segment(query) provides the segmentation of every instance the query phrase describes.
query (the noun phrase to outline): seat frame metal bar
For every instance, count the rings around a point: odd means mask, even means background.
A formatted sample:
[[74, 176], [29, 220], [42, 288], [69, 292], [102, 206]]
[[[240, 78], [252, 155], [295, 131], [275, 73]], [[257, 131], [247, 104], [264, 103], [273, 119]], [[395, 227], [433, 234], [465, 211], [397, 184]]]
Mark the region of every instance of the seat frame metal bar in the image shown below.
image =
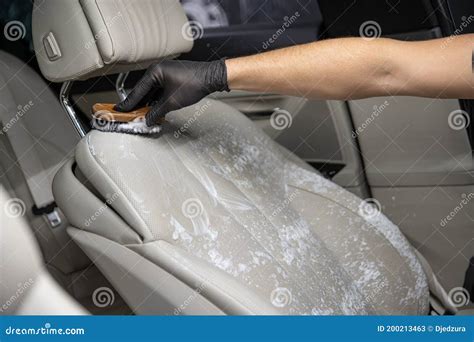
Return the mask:
[[62, 84], [60, 95], [60, 102], [63, 108], [66, 112], [78, 134], [82, 138], [87, 134], [83, 127], [79, 118], [70, 101], [70, 92], [74, 81], [67, 81]]
[[128, 94], [127, 93], [125, 87], [125, 82], [129, 75], [129, 72], [125, 72], [127, 73], [120, 73], [117, 78], [115, 86], [116, 87], [116, 91], [121, 101], [125, 100]]

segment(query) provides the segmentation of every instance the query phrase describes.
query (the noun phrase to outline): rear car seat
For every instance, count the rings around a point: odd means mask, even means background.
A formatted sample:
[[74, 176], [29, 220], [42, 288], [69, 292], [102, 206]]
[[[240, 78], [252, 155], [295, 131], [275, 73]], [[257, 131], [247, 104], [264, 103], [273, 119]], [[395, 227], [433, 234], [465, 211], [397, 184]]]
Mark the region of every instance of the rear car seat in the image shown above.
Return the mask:
[[8, 138], [15, 154], [15, 161], [19, 164], [28, 184], [37, 207], [41, 208], [54, 201], [51, 190], [51, 186], [54, 175], [65, 160], [72, 155], [74, 147], [78, 141], [71, 124], [64, 115], [57, 98], [38, 74], [23, 62], [6, 52], [0, 51], [0, 119], [2, 123], [2, 129], [1, 134]]
[[[70, 222], [69, 233], [107, 277], [134, 311], [140, 314], [428, 314], [428, 288], [426, 276], [412, 248], [396, 226], [381, 214], [364, 215], [362, 200], [320, 176], [291, 153], [276, 144], [241, 113], [221, 102], [205, 99], [198, 104], [169, 114], [161, 134], [149, 137], [91, 131], [77, 146], [74, 157], [59, 171], [54, 182], [54, 196]], [[93, 1], [89, 0], [52, 0], [37, 2], [33, 16], [34, 43], [42, 73], [51, 81], [67, 81], [147, 67], [151, 62], [189, 51], [192, 45], [181, 33], [187, 21], [179, 2], [174, 0]]]
[[25, 222], [15, 215], [9, 215], [5, 208], [16, 204], [7, 195], [5, 190], [0, 185], [0, 269], [2, 273], [0, 279], [1, 290], [0, 295], [0, 315], [83, 315], [88, 313], [66, 293], [53, 279], [44, 266], [41, 254], [35, 240]]
[[[52, 184], [54, 176], [58, 170], [74, 153], [74, 148], [79, 140], [69, 120], [65, 116], [57, 98], [40, 75], [21, 60], [0, 50], [0, 182], [11, 196], [18, 199], [27, 220], [32, 227], [39, 242], [44, 258], [52, 271], [59, 277], [63, 274], [70, 274], [86, 267], [91, 262], [74, 243], [70, 243], [70, 239], [66, 232], [67, 222], [58, 210], [52, 212], [51, 221], [39, 212], [35, 216], [32, 207], [41, 208], [53, 204]], [[58, 217], [62, 222], [55, 221]]]

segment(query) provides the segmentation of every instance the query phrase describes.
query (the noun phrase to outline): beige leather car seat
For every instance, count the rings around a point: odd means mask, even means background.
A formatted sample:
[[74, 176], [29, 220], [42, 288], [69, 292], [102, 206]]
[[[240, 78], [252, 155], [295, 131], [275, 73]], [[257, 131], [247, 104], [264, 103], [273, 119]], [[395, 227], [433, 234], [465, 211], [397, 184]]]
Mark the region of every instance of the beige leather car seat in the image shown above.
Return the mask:
[[13, 200], [9, 199], [4, 189], [0, 186], [0, 288], [0, 315], [80, 315], [88, 313], [78, 304], [56, 283], [44, 267], [43, 259], [35, 240], [26, 224], [11, 207], [17, 205]]
[[[279, 146], [242, 114], [221, 102], [205, 99], [198, 104], [166, 115], [168, 122], [158, 136], [148, 137], [92, 131], [77, 146], [75, 156], [56, 176], [53, 189], [56, 200], [70, 221], [69, 232], [120, 293], [137, 314], [424, 314], [428, 311], [428, 288], [425, 274], [411, 247], [397, 227], [381, 214], [367, 213], [361, 200], [321, 176], [288, 151]], [[38, 2], [33, 18], [35, 46], [43, 74], [50, 80], [63, 81], [145, 67], [154, 59], [166, 58], [190, 50], [191, 44], [181, 32], [187, 21], [177, 0], [96, 1], [80, 0]], [[48, 52], [53, 33], [56, 56]]]
[[29, 187], [34, 201], [38, 208], [51, 204], [54, 200], [51, 189], [52, 181], [56, 172], [71, 154], [78, 139], [71, 124], [64, 115], [57, 98], [38, 74], [22, 61], [6, 52], [0, 51], [0, 107], [1, 135], [7, 137], [14, 153], [15, 160], [7, 160], [3, 162], [18, 163]]
[[[58, 170], [73, 154], [79, 139], [73, 127], [61, 107], [57, 97], [38, 73], [22, 61], [6, 52], [0, 51], [0, 183], [12, 197], [21, 201], [25, 217], [36, 236], [43, 254], [51, 270], [55, 270], [59, 276], [71, 274], [88, 266], [90, 261], [75, 244], [71, 243], [66, 231], [67, 223], [61, 212], [53, 207], [54, 198], [52, 192], [53, 179]], [[32, 209], [35, 205], [38, 209], [50, 205], [50, 216], [38, 212], [34, 214]]]

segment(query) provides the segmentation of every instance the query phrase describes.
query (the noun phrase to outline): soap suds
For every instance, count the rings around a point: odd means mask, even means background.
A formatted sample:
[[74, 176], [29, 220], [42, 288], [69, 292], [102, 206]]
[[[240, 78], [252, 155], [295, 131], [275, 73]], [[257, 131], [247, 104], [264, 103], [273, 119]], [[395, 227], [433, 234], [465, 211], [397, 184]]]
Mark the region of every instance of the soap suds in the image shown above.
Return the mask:
[[[368, 314], [384, 313], [382, 306], [386, 304], [380, 297], [380, 290], [389, 260], [364, 261], [364, 255], [370, 256], [371, 243], [364, 235], [377, 241], [377, 245], [388, 244], [396, 249], [411, 272], [414, 283], [387, 283], [384, 295], [395, 298], [400, 302], [400, 308], [386, 308], [400, 314], [426, 313], [427, 295], [426, 279], [416, 258], [398, 228], [381, 215], [370, 221], [358, 216], [357, 209], [361, 200], [324, 178], [289, 161], [279, 147], [248, 120], [216, 102], [212, 102], [213, 113], [204, 113], [177, 138], [165, 135], [156, 140], [126, 135], [121, 140], [121, 147], [115, 151], [108, 150], [103, 156], [102, 163], [117, 184], [127, 184], [129, 199], [149, 228], [153, 238], [159, 239], [168, 234], [175, 245], [223, 272], [271, 303], [269, 295], [273, 289], [284, 287], [291, 293], [292, 299], [286, 306], [275, 308], [279, 312], [293, 314]], [[340, 221], [361, 229], [355, 234], [343, 236], [330, 247], [318, 234], [315, 225], [330, 232]], [[205, 209], [202, 214], [191, 218], [184, 217], [180, 205], [190, 198], [198, 198]], [[301, 212], [295, 203], [304, 195], [312, 194], [323, 207], [314, 206], [311, 212]], [[117, 171], [115, 158], [138, 158], [139, 163], [131, 163]], [[168, 116], [177, 127], [188, 119], [185, 113], [176, 112]], [[104, 149], [101, 144], [88, 137], [88, 143], [96, 158]], [[134, 178], [139, 168], [148, 172], [143, 175], [147, 181]], [[217, 120], [215, 111], [220, 108], [222, 113]], [[154, 209], [143, 203], [155, 203]]]

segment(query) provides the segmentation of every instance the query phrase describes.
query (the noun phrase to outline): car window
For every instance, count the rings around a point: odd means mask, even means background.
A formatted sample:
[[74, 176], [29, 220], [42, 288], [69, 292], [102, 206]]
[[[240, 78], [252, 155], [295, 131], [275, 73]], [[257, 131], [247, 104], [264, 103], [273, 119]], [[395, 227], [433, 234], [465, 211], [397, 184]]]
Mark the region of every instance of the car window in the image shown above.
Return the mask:
[[280, 0], [267, 0], [263, 1], [247, 0], [180, 0], [190, 20], [199, 22], [204, 28], [231, 27], [253, 24], [273, 26], [282, 22], [293, 15], [298, 12], [300, 24], [304, 22], [317, 22], [320, 18], [318, 5], [316, 1], [308, 0], [298, 0], [294, 1]]
[[31, 18], [33, 6], [33, 0], [17, 0], [13, 1], [9, 0], [0, 0], [0, 22], [2, 29], [2, 34], [0, 37], [0, 49], [8, 52], [27, 62], [34, 56], [31, 29]]
[[280, 0], [180, 0], [190, 21], [189, 30], [183, 30], [184, 34], [189, 34], [195, 41], [193, 49], [190, 53], [181, 57], [185, 59], [207, 60], [225, 57], [235, 57], [313, 41], [318, 38], [322, 19], [317, 0], [298, 0], [292, 1]]

